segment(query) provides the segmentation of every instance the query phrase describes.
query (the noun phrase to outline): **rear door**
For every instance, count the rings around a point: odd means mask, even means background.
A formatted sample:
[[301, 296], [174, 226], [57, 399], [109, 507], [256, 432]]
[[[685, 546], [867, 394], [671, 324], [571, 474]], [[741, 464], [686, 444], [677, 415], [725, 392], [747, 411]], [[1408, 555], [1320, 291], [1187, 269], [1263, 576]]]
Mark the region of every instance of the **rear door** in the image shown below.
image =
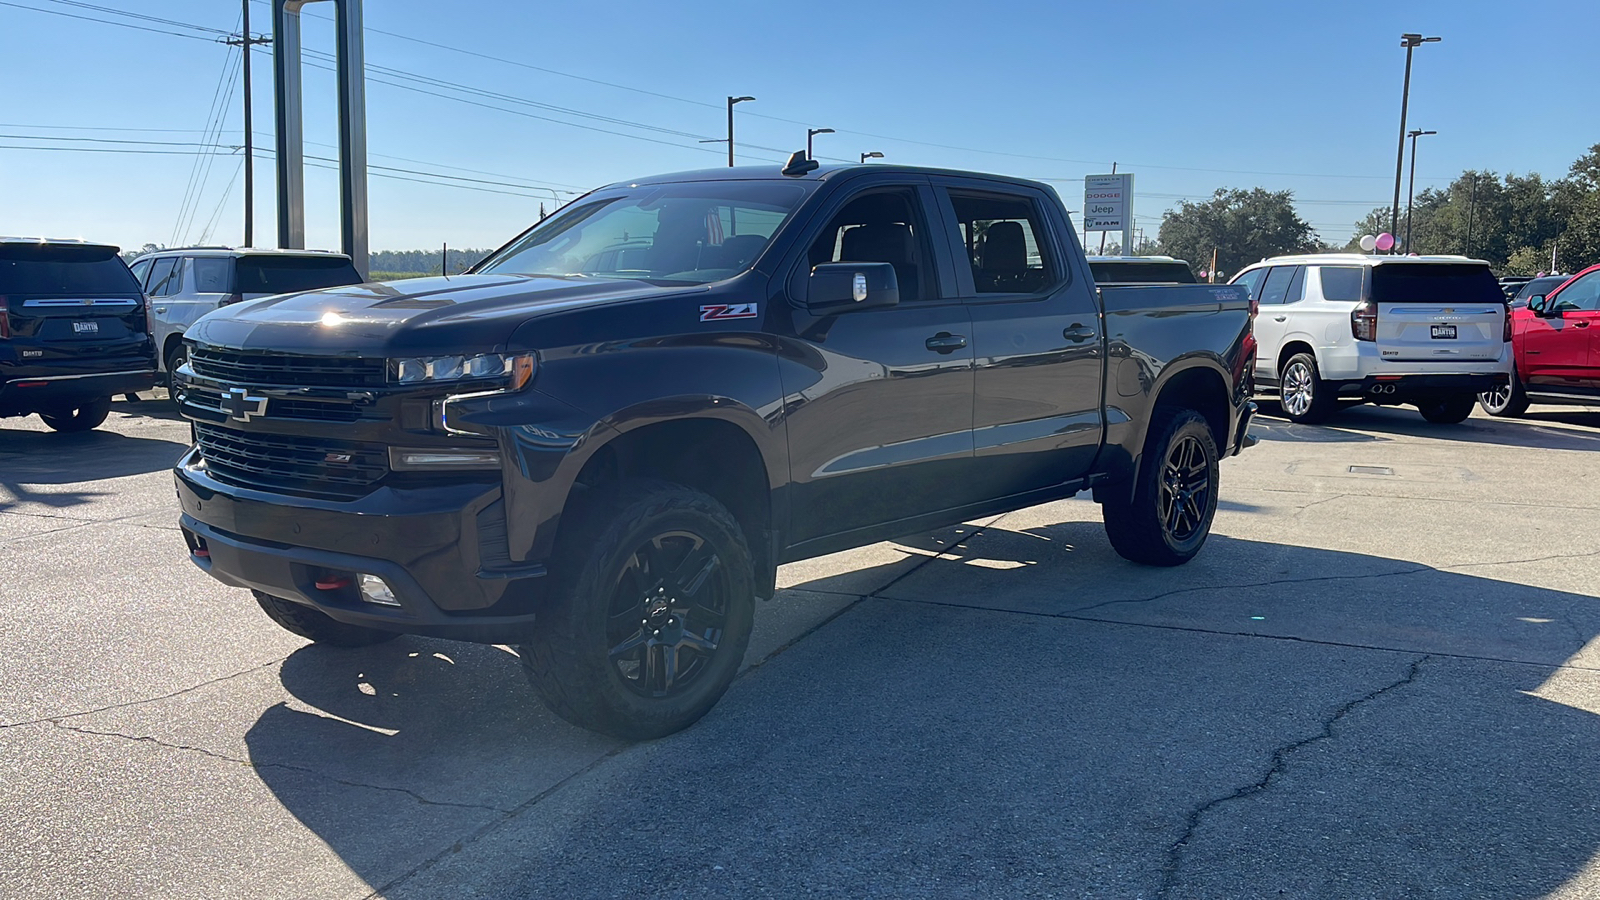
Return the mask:
[[1381, 358], [1387, 361], [1452, 363], [1495, 361], [1502, 353], [1506, 300], [1487, 265], [1464, 263], [1417, 263], [1395, 262], [1373, 266], [1368, 287], [1369, 297], [1378, 307], [1376, 342]]
[[966, 502], [979, 502], [1057, 486], [1088, 473], [1103, 437], [1101, 323], [1099, 306], [1089, 280], [1066, 265], [1072, 251], [1055, 238], [1071, 232], [1070, 225], [1053, 217], [1058, 204], [1045, 194], [1021, 187], [976, 180], [935, 177], [954, 260], [957, 290], [971, 314], [976, 372], [973, 429], [976, 464], [964, 491]]
[[114, 247], [0, 243], [0, 336], [8, 338], [9, 356], [26, 367], [70, 367], [73, 363], [92, 365], [107, 361], [144, 363], [149, 343], [139, 285]]

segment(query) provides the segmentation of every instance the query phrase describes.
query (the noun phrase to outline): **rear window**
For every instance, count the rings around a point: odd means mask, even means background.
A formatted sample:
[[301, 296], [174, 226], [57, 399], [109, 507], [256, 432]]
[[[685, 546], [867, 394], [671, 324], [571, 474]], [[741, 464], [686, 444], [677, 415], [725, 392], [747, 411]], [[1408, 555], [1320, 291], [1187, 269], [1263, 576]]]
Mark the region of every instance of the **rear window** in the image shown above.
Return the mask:
[[1193, 284], [1198, 280], [1186, 264], [1179, 262], [1124, 262], [1090, 261], [1090, 267], [1093, 278], [1098, 284], [1161, 283]]
[[37, 245], [0, 245], [0, 294], [39, 294], [60, 295], [137, 293], [141, 288], [114, 248]]
[[243, 257], [236, 261], [236, 294], [280, 294], [362, 283], [361, 278], [350, 261], [340, 257], [318, 258], [290, 257]]
[[1378, 302], [1458, 303], [1506, 303], [1504, 294], [1487, 265], [1453, 264], [1400, 264], [1374, 265], [1372, 280], [1372, 299]]

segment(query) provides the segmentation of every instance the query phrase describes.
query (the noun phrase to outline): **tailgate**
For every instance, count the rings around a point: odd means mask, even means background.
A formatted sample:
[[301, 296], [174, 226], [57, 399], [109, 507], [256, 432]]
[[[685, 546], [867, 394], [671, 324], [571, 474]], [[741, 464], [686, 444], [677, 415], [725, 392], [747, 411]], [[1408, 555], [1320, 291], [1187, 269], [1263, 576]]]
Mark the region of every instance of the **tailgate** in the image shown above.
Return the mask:
[[143, 297], [134, 278], [112, 248], [23, 244], [0, 246], [0, 315], [5, 318], [0, 329], [16, 359], [35, 365], [141, 354], [148, 341]]
[[1503, 349], [1507, 306], [1502, 292], [1486, 264], [1467, 263], [1419, 262], [1412, 263], [1396, 262], [1372, 267], [1371, 302], [1377, 306], [1376, 342], [1382, 359], [1401, 361], [1492, 361], [1499, 358]]

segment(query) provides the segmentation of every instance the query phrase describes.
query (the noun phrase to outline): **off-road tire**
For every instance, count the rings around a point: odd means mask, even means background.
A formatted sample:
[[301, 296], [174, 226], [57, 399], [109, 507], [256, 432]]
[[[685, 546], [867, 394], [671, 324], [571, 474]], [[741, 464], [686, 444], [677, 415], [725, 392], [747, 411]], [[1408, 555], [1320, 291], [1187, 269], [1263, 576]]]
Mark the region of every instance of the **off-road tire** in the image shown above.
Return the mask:
[[112, 397], [108, 395], [90, 401], [74, 409], [51, 413], [39, 412], [40, 417], [49, 428], [62, 433], [78, 433], [92, 430], [104, 422], [110, 412]]
[[1497, 417], [1520, 417], [1527, 411], [1530, 401], [1517, 373], [1513, 372], [1510, 376], [1509, 385], [1496, 391], [1480, 393], [1478, 397], [1479, 406], [1488, 414]]
[[1420, 402], [1416, 404], [1418, 410], [1426, 421], [1436, 424], [1458, 424], [1469, 418], [1477, 400], [1476, 394], [1461, 394], [1434, 400]]
[[1312, 424], [1324, 421], [1338, 409], [1338, 399], [1330, 385], [1322, 380], [1314, 355], [1307, 353], [1299, 353], [1289, 359], [1281, 372], [1279, 401], [1283, 416], [1293, 422], [1304, 424]]
[[[529, 681], [550, 711], [575, 725], [630, 741], [658, 738], [688, 727], [710, 710], [734, 679], [748, 645], [754, 610], [755, 580], [752, 558], [741, 527], [725, 507], [704, 493], [664, 481], [632, 479], [601, 487], [574, 503], [564, 518], [551, 573], [553, 596], [539, 609], [531, 638], [517, 649]], [[674, 634], [688, 635], [693, 614], [703, 601], [722, 606], [721, 628], [695, 631], [696, 639], [716, 644], [708, 654], [685, 644], [665, 647]], [[670, 542], [673, 550], [699, 540], [678, 564], [663, 562], [658, 573], [652, 554]], [[685, 682], [676, 688], [666, 680], [665, 654], [672, 653], [672, 671], [681, 665], [685, 646], [691, 647]], [[685, 587], [679, 572], [692, 568], [690, 555], [710, 553], [697, 587]], [[678, 631], [664, 629], [647, 638], [645, 631], [680, 609]], [[631, 609], [636, 594], [640, 605], [624, 619], [618, 609]], [[675, 585], [653, 601], [659, 583]], [[636, 628], [637, 634], [618, 641], [618, 632]], [[648, 695], [661, 675], [659, 695]]]
[[187, 360], [187, 350], [183, 343], [180, 341], [175, 343], [172, 349], [168, 351], [164, 360], [164, 364], [166, 368], [166, 378], [169, 402], [173, 407], [181, 409], [176, 391], [174, 387], [174, 371]]
[[[1219, 459], [1215, 438], [1205, 418], [1191, 409], [1159, 406], [1154, 413], [1131, 497], [1125, 487], [1113, 487], [1101, 496], [1102, 513], [1108, 538], [1119, 555], [1132, 562], [1155, 566], [1177, 566], [1188, 562], [1198, 553], [1208, 536], [1217, 506]], [[1174, 515], [1174, 503], [1186, 504]]]
[[351, 648], [380, 644], [400, 637], [399, 633], [349, 624], [338, 621], [311, 607], [273, 596], [260, 591], [251, 592], [266, 615], [287, 631], [321, 644], [337, 647]]

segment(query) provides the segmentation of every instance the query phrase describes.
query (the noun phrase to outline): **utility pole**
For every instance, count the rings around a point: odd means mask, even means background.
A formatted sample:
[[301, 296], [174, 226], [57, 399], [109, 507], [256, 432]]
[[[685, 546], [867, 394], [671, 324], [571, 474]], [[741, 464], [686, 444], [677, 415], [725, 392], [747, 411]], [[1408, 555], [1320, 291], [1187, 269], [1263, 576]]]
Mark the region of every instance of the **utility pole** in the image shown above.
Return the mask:
[[1475, 189], [1477, 177], [1475, 171], [1470, 174], [1469, 191], [1469, 211], [1464, 252], [1465, 256], [1471, 257], [1471, 244], [1475, 206]]
[[734, 107], [737, 103], [756, 100], [751, 96], [743, 96], [739, 97], [727, 96], [727, 132], [728, 154], [728, 166], [732, 168], [735, 164], [734, 157]]
[[1392, 235], [1398, 230], [1398, 210], [1400, 195], [1401, 181], [1404, 165], [1405, 142], [1407, 135], [1406, 123], [1413, 49], [1424, 43], [1442, 41], [1441, 37], [1425, 37], [1421, 34], [1407, 33], [1402, 35], [1402, 46], [1406, 51], [1406, 60], [1403, 87], [1401, 116], [1393, 199], [1391, 210], [1391, 227], [1388, 232]]
[[1405, 249], [1407, 253], [1414, 252], [1412, 244], [1412, 213], [1414, 201], [1414, 187], [1416, 160], [1416, 142], [1418, 137], [1436, 134], [1436, 131], [1411, 130], [1408, 134], [1412, 141], [1410, 172], [1407, 199], [1407, 210], [1405, 240]]
[[813, 140], [814, 136], [820, 134], [835, 133], [835, 130], [831, 128], [821, 128], [815, 129], [807, 128], [807, 154], [806, 158], [809, 160], [814, 159], [813, 146]]
[[251, 46], [271, 43], [271, 39], [264, 37], [252, 37], [250, 27], [250, 0], [242, 0], [242, 30], [239, 39], [228, 38], [223, 42], [230, 46], [239, 46], [242, 53], [243, 91], [244, 183], [244, 229], [243, 246], [248, 247], [253, 246], [254, 194], [253, 137]]
[[[1104, 255], [1106, 236], [1106, 231], [1102, 230], [1101, 233], [1102, 236], [1098, 255]], [[1117, 162], [1114, 160], [1111, 174], [1116, 174]], [[1131, 209], [1129, 211], [1131, 214]]]

